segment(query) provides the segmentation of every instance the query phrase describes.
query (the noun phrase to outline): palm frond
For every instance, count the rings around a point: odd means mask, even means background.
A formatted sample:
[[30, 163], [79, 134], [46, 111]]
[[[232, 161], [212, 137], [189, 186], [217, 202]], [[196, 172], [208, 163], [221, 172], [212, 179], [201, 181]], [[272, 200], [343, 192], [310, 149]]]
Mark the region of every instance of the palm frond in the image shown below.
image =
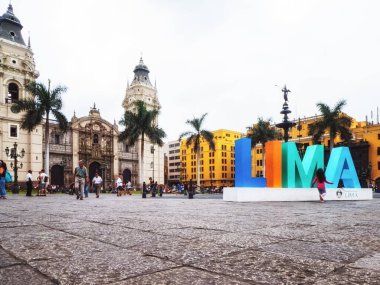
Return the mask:
[[57, 120], [59, 125], [59, 129], [64, 132], [66, 132], [68, 128], [68, 123], [67, 119], [63, 113], [57, 110], [52, 110], [52, 113]]
[[201, 133], [200, 133], [203, 138], [207, 141], [210, 148], [210, 149], [214, 151], [215, 149], [214, 136], [212, 132], [206, 130], [202, 130]]

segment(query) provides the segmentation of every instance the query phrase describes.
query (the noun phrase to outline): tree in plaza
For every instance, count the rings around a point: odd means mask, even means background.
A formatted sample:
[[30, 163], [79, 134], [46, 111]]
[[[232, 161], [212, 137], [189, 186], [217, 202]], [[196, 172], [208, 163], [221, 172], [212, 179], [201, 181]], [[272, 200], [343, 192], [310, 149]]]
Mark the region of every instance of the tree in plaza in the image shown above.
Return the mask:
[[271, 125], [271, 119], [265, 120], [261, 117], [259, 117], [257, 123], [252, 126], [254, 127], [247, 127], [247, 137], [251, 139], [251, 147], [254, 148], [259, 144], [261, 143], [262, 145], [262, 151], [263, 171], [263, 175], [265, 178], [265, 143], [269, 141], [274, 140], [276, 137], [276, 132], [275, 128]]
[[133, 146], [141, 137], [140, 156], [141, 156], [139, 160], [140, 166], [140, 174], [139, 174], [141, 185], [143, 184], [144, 176], [143, 178], [144, 168], [144, 147], [145, 137], [148, 137], [151, 142], [160, 146], [163, 146], [163, 140], [161, 140], [167, 136], [163, 129], [158, 127], [156, 124], [156, 120], [159, 114], [159, 109], [147, 110], [146, 105], [143, 101], [139, 100], [135, 102], [136, 108], [136, 112], [126, 111], [123, 118], [118, 122], [126, 128], [119, 134], [118, 139], [120, 141], [125, 141], [128, 146]]
[[323, 103], [317, 103], [317, 107], [322, 114], [320, 119], [313, 123], [309, 125], [309, 135], [312, 135], [313, 139], [313, 143], [318, 143], [321, 139], [323, 134], [328, 130], [330, 137], [330, 154], [334, 146], [334, 141], [338, 133], [343, 141], [348, 141], [352, 138], [352, 134], [350, 130], [352, 119], [346, 115], [342, 113], [342, 109], [346, 104], [346, 100], [340, 100], [332, 109], [327, 105]]
[[202, 138], [208, 143], [210, 150], [215, 150], [215, 144], [213, 140], [214, 137], [212, 132], [202, 129], [202, 125], [207, 114], [208, 113], [204, 113], [200, 118], [195, 118], [195, 117], [191, 120], [186, 120], [186, 124], [190, 125], [193, 129], [193, 131], [187, 131], [183, 133], [178, 137], [180, 142], [184, 137], [186, 140], [186, 145], [188, 149], [192, 145], [196, 153], [197, 173], [197, 186], [200, 186], [200, 146]]
[[49, 174], [49, 121], [52, 115], [57, 120], [60, 130], [66, 132], [68, 125], [67, 119], [61, 111], [63, 104], [61, 95], [66, 92], [67, 88], [63, 86], [57, 86], [53, 89], [50, 88], [50, 81], [49, 79], [47, 88], [43, 83], [36, 82], [32, 82], [26, 86], [26, 89], [32, 96], [20, 100], [14, 101], [11, 107], [11, 111], [15, 113], [25, 112], [22, 118], [21, 128], [29, 131], [30, 132], [44, 120], [45, 122], [45, 155], [44, 168]]

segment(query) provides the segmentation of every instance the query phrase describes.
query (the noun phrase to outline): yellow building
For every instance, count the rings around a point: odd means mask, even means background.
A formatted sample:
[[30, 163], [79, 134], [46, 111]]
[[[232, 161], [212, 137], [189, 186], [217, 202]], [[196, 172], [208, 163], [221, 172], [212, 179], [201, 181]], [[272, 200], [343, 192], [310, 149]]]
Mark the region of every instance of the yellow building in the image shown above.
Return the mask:
[[[200, 187], [208, 187], [233, 186], [235, 178], [235, 140], [241, 138], [243, 134], [239, 132], [222, 129], [211, 132], [214, 134], [215, 151], [211, 151], [208, 144], [205, 140], [202, 140], [200, 146], [201, 149], [200, 154]], [[185, 182], [191, 180], [196, 181], [197, 177], [197, 162], [196, 153], [191, 145], [188, 149], [186, 146], [186, 140], [182, 140], [180, 148], [181, 164], [181, 182]]]
[[[359, 122], [352, 118], [351, 130], [354, 136], [348, 146], [350, 147], [354, 162], [358, 172], [359, 178], [366, 173], [367, 177], [376, 182], [378, 189], [380, 189], [380, 124], [376, 124], [365, 122]], [[305, 117], [295, 121], [296, 125], [289, 132], [289, 140], [296, 143], [301, 155], [302, 156], [307, 146], [312, 144], [312, 137], [308, 135], [309, 125], [320, 119], [322, 116], [315, 116], [311, 117]], [[262, 154], [262, 146], [257, 144], [257, 147], [252, 150], [252, 176], [262, 176], [263, 171]], [[323, 135], [321, 142], [326, 148], [328, 150], [330, 139], [328, 132]], [[335, 140], [335, 145], [338, 146], [343, 144], [339, 136]], [[370, 182], [368, 178], [366, 182]]]

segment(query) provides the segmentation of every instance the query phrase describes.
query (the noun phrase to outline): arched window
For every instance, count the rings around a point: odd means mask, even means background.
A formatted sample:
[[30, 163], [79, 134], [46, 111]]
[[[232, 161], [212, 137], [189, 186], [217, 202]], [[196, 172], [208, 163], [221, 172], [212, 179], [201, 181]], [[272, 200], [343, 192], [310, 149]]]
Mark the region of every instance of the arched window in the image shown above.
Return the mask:
[[18, 85], [14, 83], [10, 83], [8, 86], [8, 94], [12, 95], [11, 96], [11, 99], [12, 101], [19, 100], [19, 89]]
[[93, 142], [94, 144], [98, 144], [98, 140], [99, 142], [98, 138], [98, 134], [94, 134], [93, 137]]

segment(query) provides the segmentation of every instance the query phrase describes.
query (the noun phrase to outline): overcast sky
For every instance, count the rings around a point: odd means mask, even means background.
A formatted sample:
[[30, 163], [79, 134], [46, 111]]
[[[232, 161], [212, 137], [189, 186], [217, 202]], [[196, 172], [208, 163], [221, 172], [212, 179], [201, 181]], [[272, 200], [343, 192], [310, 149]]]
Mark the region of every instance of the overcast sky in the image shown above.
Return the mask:
[[[285, 83], [290, 90], [289, 103], [292, 118], [316, 115], [316, 102], [323, 102], [333, 106], [338, 100], [347, 99], [347, 105], [343, 110], [358, 120], [365, 120], [366, 115], [376, 121], [376, 110], [379, 105], [380, 71], [380, 1], [320, 0], [316, 1], [234, 0], [177, 0], [109, 0], [105, 1], [75, 0], [12, 0], [14, 12], [24, 26], [23, 33], [26, 42], [30, 31], [31, 42], [40, 76], [39, 80], [47, 84], [47, 78], [51, 79], [53, 85], [62, 84], [68, 87], [68, 92], [63, 96], [65, 113], [70, 120], [75, 110], [78, 117], [87, 115], [90, 107], [95, 101], [103, 118], [111, 122], [120, 120], [123, 113], [122, 103], [127, 85], [133, 78], [133, 70], [142, 54], [145, 63], [151, 71], [150, 78], [152, 82], [157, 81], [158, 95], [162, 108], [159, 123], [168, 135], [167, 140], [177, 140], [180, 133], [189, 129], [184, 121], [208, 113], [204, 127], [210, 131], [223, 128], [244, 132], [259, 116], [279, 122], [283, 99], [281, 88]], [[1, 0], [0, 9], [5, 12], [9, 2]]]

